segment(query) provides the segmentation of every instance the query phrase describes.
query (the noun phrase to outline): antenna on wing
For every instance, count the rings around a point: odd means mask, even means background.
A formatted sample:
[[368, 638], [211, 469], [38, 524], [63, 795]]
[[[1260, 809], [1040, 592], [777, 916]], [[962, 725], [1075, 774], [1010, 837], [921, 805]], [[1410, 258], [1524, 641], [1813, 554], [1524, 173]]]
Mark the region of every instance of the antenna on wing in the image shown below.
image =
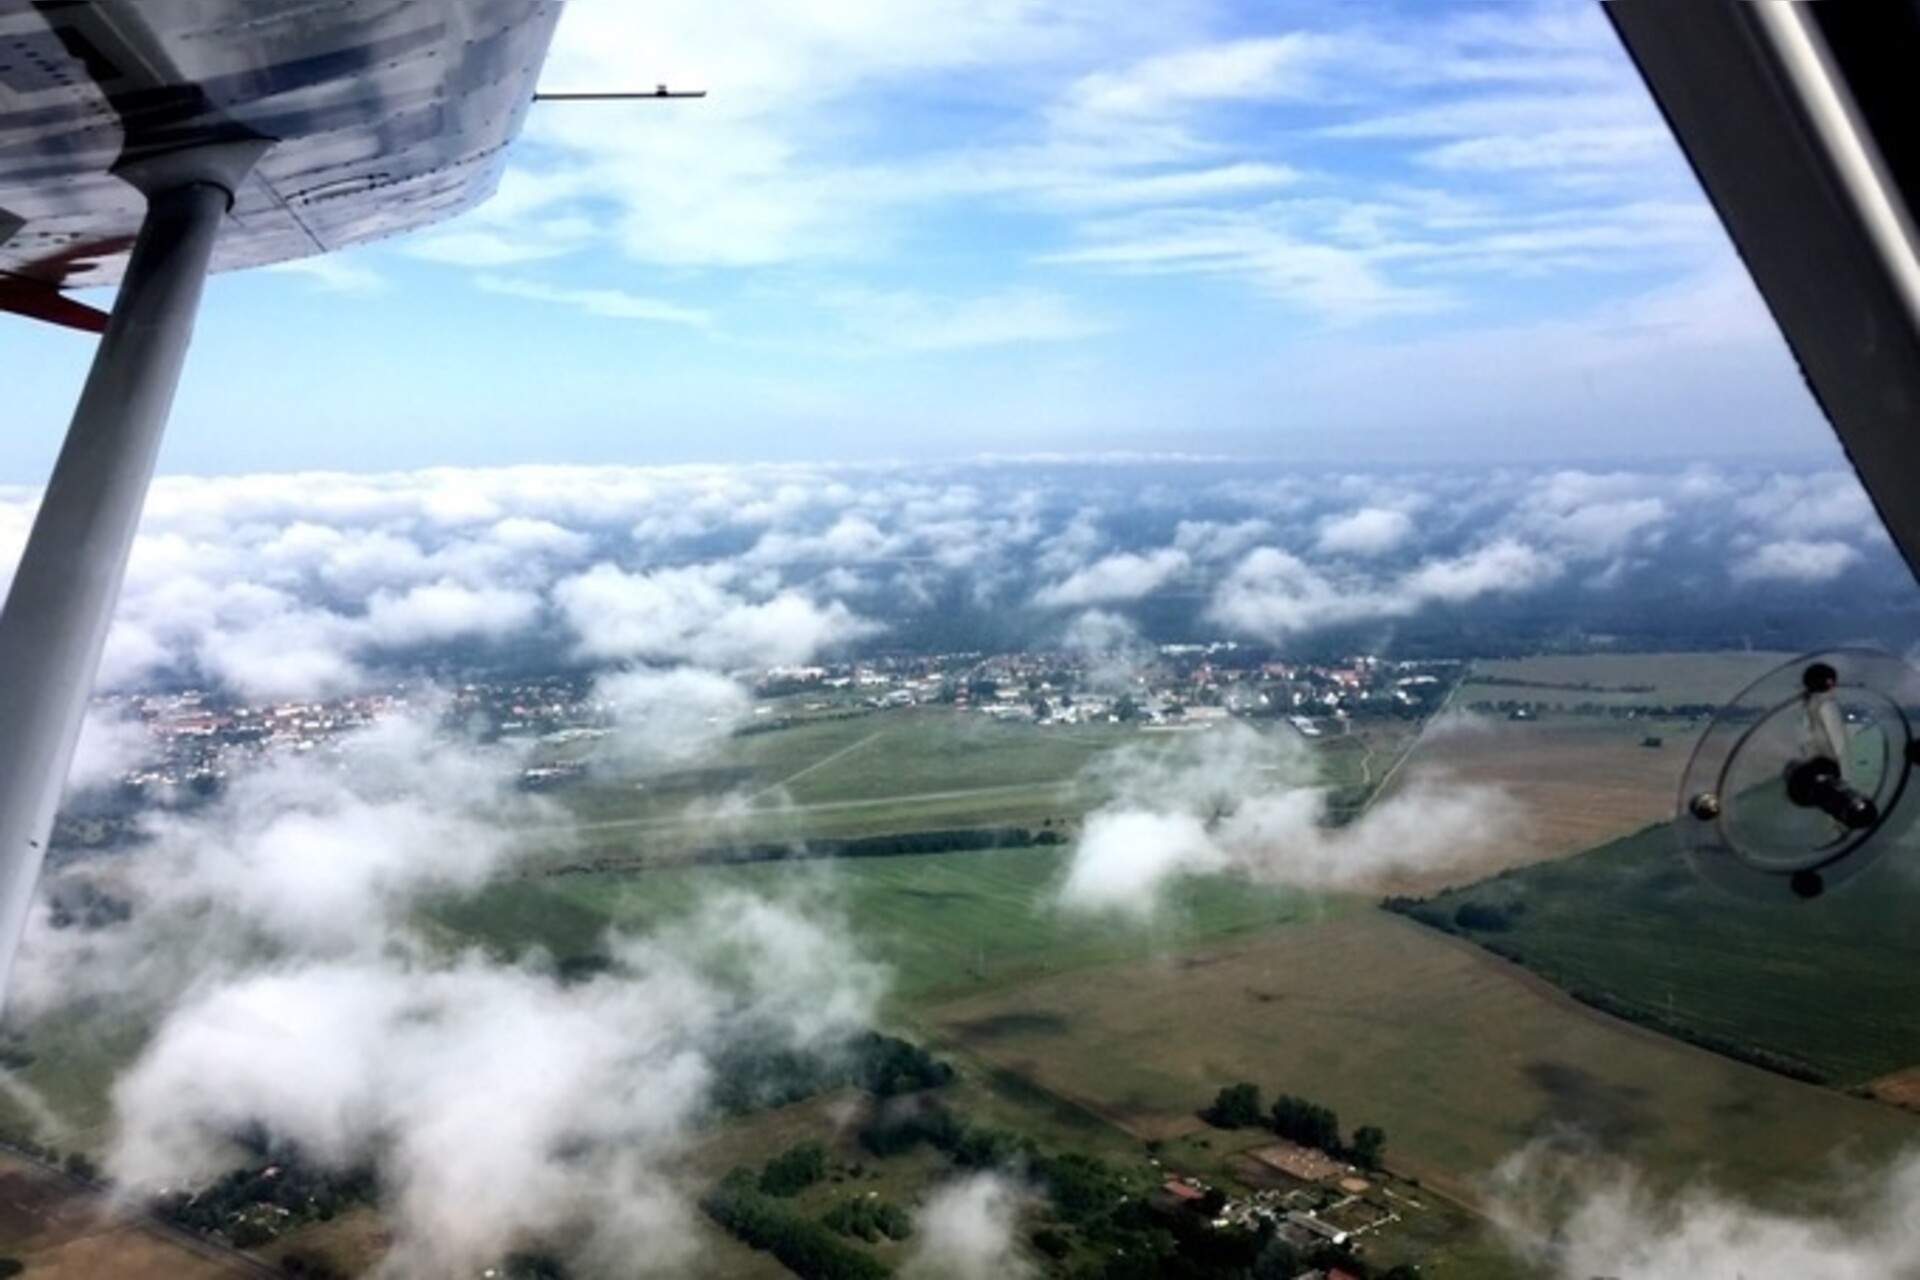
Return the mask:
[[694, 99], [707, 97], [707, 90], [683, 91], [670, 90], [666, 84], [660, 84], [652, 91], [585, 91], [535, 92], [534, 101], [614, 101], [680, 99]]

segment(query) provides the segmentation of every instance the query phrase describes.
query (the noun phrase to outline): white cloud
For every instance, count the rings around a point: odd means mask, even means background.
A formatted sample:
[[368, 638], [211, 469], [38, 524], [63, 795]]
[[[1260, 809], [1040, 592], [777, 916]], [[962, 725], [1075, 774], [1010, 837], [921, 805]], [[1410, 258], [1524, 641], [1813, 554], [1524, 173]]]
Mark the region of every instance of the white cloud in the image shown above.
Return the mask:
[[445, 580], [411, 589], [403, 594], [378, 593], [369, 601], [363, 632], [368, 643], [381, 646], [408, 648], [467, 637], [498, 638], [527, 627], [541, 612], [541, 598], [533, 592], [495, 588], [470, 588]]
[[1318, 77], [1341, 49], [1336, 41], [1309, 33], [1294, 32], [1212, 43], [1154, 55], [1114, 71], [1092, 73], [1071, 86], [1061, 110], [1072, 115], [1077, 128], [1088, 128], [1087, 116], [1099, 120], [1103, 134], [1111, 121], [1137, 122], [1140, 117], [1158, 117], [1201, 102], [1263, 100], [1303, 96], [1318, 87]]
[[269, 265], [265, 270], [280, 274], [304, 277], [311, 280], [322, 292], [365, 295], [385, 292], [390, 284], [381, 273], [364, 262], [335, 252]]
[[1552, 557], [1510, 539], [1501, 539], [1457, 556], [1428, 559], [1396, 580], [1333, 579], [1293, 554], [1269, 547], [1257, 549], [1240, 562], [1214, 590], [1207, 616], [1243, 633], [1267, 638], [1321, 627], [1407, 616], [1432, 603], [1463, 603], [1487, 594], [1528, 591], [1559, 578], [1563, 567]]
[[195, 656], [200, 666], [214, 679], [248, 697], [268, 700], [309, 696], [334, 696], [361, 688], [367, 682], [364, 670], [348, 654], [350, 646], [342, 620], [333, 615], [288, 605], [283, 611], [264, 615], [249, 609], [251, 616], [227, 629], [208, 631], [200, 636]]
[[84, 719], [66, 784], [69, 793], [78, 792], [112, 785], [128, 771], [155, 758], [155, 745], [143, 723], [137, 719], [95, 706], [89, 708]]
[[1110, 326], [1060, 295], [1029, 289], [1017, 289], [982, 296], [937, 298], [907, 292], [841, 291], [830, 298], [858, 345], [853, 349], [864, 354], [882, 350], [931, 352], [973, 349], [1025, 343], [1071, 341], [1104, 332]]
[[702, 329], [710, 327], [713, 318], [705, 311], [613, 288], [565, 288], [546, 285], [537, 281], [484, 274], [475, 279], [476, 286], [487, 292], [574, 307], [596, 317], [644, 321]]
[[603, 674], [594, 680], [592, 699], [612, 718], [617, 733], [612, 747], [618, 757], [650, 763], [695, 759], [723, 739], [750, 713], [752, 695], [742, 684], [711, 672], [685, 667], [668, 670], [640, 669]]
[[1774, 581], [1807, 584], [1825, 582], [1837, 577], [1861, 559], [1859, 551], [1849, 544], [1836, 541], [1791, 539], [1763, 545], [1733, 565], [1731, 572], [1734, 580], [1744, 582], [1763, 582]]
[[[1060, 460], [952, 465], [448, 468], [374, 475], [309, 474], [160, 479], [154, 489], [103, 658], [108, 688], [131, 688], [162, 673], [221, 685], [250, 697], [313, 696], [362, 688], [450, 643], [564, 647], [593, 662], [734, 667], [810, 660], [874, 637], [876, 624], [962, 600], [970, 607], [1100, 609], [1122, 620], [1134, 603], [1174, 589], [1206, 595], [1204, 618], [1238, 633], [1270, 639], [1328, 626], [1410, 617], [1431, 606], [1538, 590], [1568, 575], [1601, 590], [1663, 567], [1740, 587], [1823, 580], [1885, 552], [1884, 538], [1856, 478], [1833, 467], [1781, 473], [1703, 468], [1291, 475], [1252, 464], [1242, 479], [1203, 481], [1181, 461], [1144, 488], [1136, 474]], [[0, 493], [0, 530], [26, 528], [36, 496]]]
[[1109, 796], [1086, 819], [1056, 897], [1064, 909], [1147, 920], [1164, 910], [1167, 890], [1186, 875], [1227, 873], [1265, 882], [1314, 889], [1370, 887], [1392, 872], [1467, 864], [1518, 819], [1516, 809], [1500, 791], [1485, 786], [1453, 783], [1431, 776], [1410, 781], [1343, 828], [1326, 826], [1326, 793], [1313, 781], [1314, 765], [1295, 739], [1265, 735], [1235, 724], [1180, 740], [1162, 751], [1121, 753], [1096, 769], [1091, 781]]
[[[1561, 1157], [1536, 1146], [1506, 1161], [1494, 1177], [1494, 1214], [1519, 1252], [1563, 1280], [1605, 1275], [1623, 1280], [1672, 1280], [1676, 1277], [1722, 1275], [1750, 1280], [1875, 1280], [1913, 1275], [1920, 1252], [1920, 1224], [1910, 1210], [1920, 1192], [1920, 1159], [1910, 1154], [1869, 1178], [1851, 1180], [1846, 1210], [1833, 1215], [1764, 1209], [1698, 1185], [1677, 1194], [1654, 1189], [1626, 1168]], [[1558, 1223], [1549, 1237], [1537, 1224], [1550, 1218]]]
[[1560, 564], [1548, 555], [1512, 540], [1500, 540], [1457, 557], [1435, 559], [1423, 563], [1400, 582], [1399, 593], [1409, 609], [1428, 602], [1462, 603], [1490, 593], [1527, 591], [1558, 578], [1562, 571]]
[[1045, 585], [1034, 595], [1035, 603], [1045, 607], [1081, 607], [1097, 604], [1136, 600], [1160, 589], [1187, 569], [1189, 561], [1187, 554], [1174, 548], [1163, 548], [1143, 554], [1121, 553], [1106, 557], [1073, 573], [1061, 581]]
[[1228, 523], [1204, 520], [1181, 520], [1177, 526], [1174, 545], [1198, 561], [1217, 561], [1240, 555], [1273, 533], [1272, 522], [1262, 519], [1246, 519]]
[[[391, 720], [343, 740], [337, 753], [277, 756], [239, 772], [208, 806], [149, 816], [150, 843], [112, 867], [111, 890], [133, 902], [131, 918], [99, 929], [56, 929], [38, 912], [15, 974], [11, 1011], [29, 1016], [58, 1006], [83, 1019], [131, 1010], [155, 1029], [114, 1087], [106, 1166], [129, 1193], [193, 1186], [242, 1162], [234, 1135], [255, 1128], [328, 1168], [373, 1167], [392, 1248], [382, 1274], [467, 1276], [538, 1239], [592, 1274], [682, 1275], [697, 1245], [679, 1152], [706, 1115], [718, 1065], [738, 1043], [827, 1054], [874, 1020], [888, 977], [851, 944], [845, 924], [820, 908], [719, 894], [652, 934], [604, 939], [609, 969], [583, 981], [561, 979], [541, 955], [504, 963], [477, 951], [455, 953], [417, 928], [421, 904], [467, 894], [504, 870], [529, 846], [553, 842], [551, 807], [515, 787], [522, 757], [440, 735], [429, 707], [418, 720]], [[658, 707], [664, 699], [738, 705], [745, 695], [704, 673], [671, 673], [619, 705]], [[622, 729], [666, 758], [687, 747], [674, 717], [634, 717]]]
[[717, 1049], [743, 1032], [808, 1052], [868, 1023], [881, 990], [880, 978], [830, 929], [763, 902], [742, 899], [712, 902], [672, 936], [618, 942], [612, 972], [569, 985], [534, 967], [497, 965], [473, 956], [439, 961], [390, 952], [303, 961], [203, 985], [170, 1015], [114, 1091], [116, 1122], [106, 1164], [126, 1186], [148, 1189], [209, 1177], [232, 1163], [229, 1134], [253, 1123], [333, 1168], [368, 1162], [377, 1169], [395, 1237], [389, 1270], [406, 1275], [472, 1275], [531, 1237], [546, 1237], [574, 1253], [620, 1258], [621, 1269], [649, 1275], [680, 1275], [692, 1252], [691, 1212], [670, 1173], [670, 1161], [705, 1108]]
[[780, 591], [756, 601], [728, 590], [732, 574], [725, 567], [664, 570], [631, 575], [605, 563], [556, 585], [553, 596], [565, 620], [578, 636], [580, 653], [591, 658], [658, 662], [691, 661], [724, 668], [794, 664], [808, 661], [820, 652], [870, 633], [873, 628], [837, 601], [822, 606], [796, 591]]
[[1019, 1187], [1001, 1174], [978, 1173], [960, 1177], [938, 1188], [915, 1216], [915, 1244], [901, 1274], [909, 1280], [1017, 1280], [1037, 1274], [1037, 1270], [1019, 1248], [1017, 1233], [1019, 1211], [1025, 1196]]
[[1769, 476], [1751, 492], [1736, 499], [1736, 509], [1759, 529], [1775, 536], [1802, 538], [1877, 532], [1882, 528], [1871, 502], [1855, 475], [1840, 471], [1826, 471], [1809, 474], [1781, 473]]
[[1403, 511], [1369, 507], [1323, 521], [1320, 527], [1317, 546], [1321, 552], [1336, 555], [1376, 556], [1390, 553], [1404, 544], [1414, 531], [1412, 519]]
[[1074, 856], [1058, 893], [1063, 904], [1077, 910], [1146, 916], [1155, 912], [1168, 885], [1180, 876], [1220, 872], [1232, 865], [1229, 855], [1210, 837], [1204, 819], [1192, 812], [1099, 811], [1087, 817], [1075, 845]]

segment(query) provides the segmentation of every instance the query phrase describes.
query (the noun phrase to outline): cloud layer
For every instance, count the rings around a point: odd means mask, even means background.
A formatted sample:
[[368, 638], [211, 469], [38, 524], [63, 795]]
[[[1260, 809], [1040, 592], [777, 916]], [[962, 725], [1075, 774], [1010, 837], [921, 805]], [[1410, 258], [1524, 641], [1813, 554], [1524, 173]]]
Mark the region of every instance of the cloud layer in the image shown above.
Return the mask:
[[[1826, 1280], [1876, 1280], [1920, 1274], [1920, 1227], [1911, 1210], [1920, 1189], [1920, 1156], [1909, 1155], [1869, 1178], [1848, 1178], [1851, 1209], [1835, 1215], [1767, 1210], [1697, 1185], [1678, 1195], [1657, 1191], [1630, 1171], [1536, 1146], [1513, 1157], [1495, 1174], [1493, 1210], [1517, 1251], [1566, 1280], [1604, 1275], [1624, 1280], [1666, 1280], [1686, 1276], [1722, 1275], [1750, 1280], [1788, 1280], [1816, 1276]], [[1550, 1235], [1539, 1230], [1542, 1221], [1558, 1222]]]
[[[607, 968], [582, 980], [563, 976], [538, 953], [512, 959], [453, 949], [421, 916], [426, 904], [472, 893], [553, 837], [547, 803], [514, 787], [522, 759], [448, 735], [430, 706], [340, 739], [337, 752], [276, 755], [238, 773], [212, 804], [148, 815], [149, 842], [130, 855], [60, 871], [132, 904], [131, 917], [96, 928], [53, 928], [46, 913], [35, 917], [11, 994], [15, 1013], [139, 1020], [154, 1027], [138, 1058], [114, 1084], [106, 1169], [132, 1195], [199, 1183], [245, 1160], [235, 1136], [258, 1130], [332, 1169], [372, 1168], [394, 1243], [380, 1274], [413, 1277], [471, 1276], [517, 1247], [559, 1247], [588, 1274], [680, 1274], [693, 1247], [689, 1190], [672, 1160], [710, 1110], [710, 1089], [731, 1046], [828, 1055], [873, 1020], [887, 983], [830, 909], [720, 893], [658, 931], [604, 938]], [[614, 689], [616, 734], [666, 756], [697, 750], [704, 732], [655, 715], [658, 690]], [[690, 681], [722, 709], [741, 694], [717, 675], [677, 672], [651, 678], [684, 694]]]
[[[1603, 623], [1657, 597], [1662, 619], [1761, 612], [1776, 619], [1780, 600], [1803, 603], [1802, 630], [1816, 630], [1823, 590], [1858, 615], [1903, 608], [1903, 578], [1860, 487], [1847, 473], [1753, 470], [1364, 472], [1125, 458], [1077, 462], [1007, 462], [944, 466], [543, 467], [161, 480], [148, 509], [105, 660], [104, 683], [122, 689], [166, 678], [217, 685], [254, 698], [340, 693], [445, 661], [737, 671], [874, 648], [923, 648], [942, 632], [1004, 644], [1058, 641], [1093, 611], [1161, 640], [1221, 637], [1283, 644], [1331, 628], [1410, 625], [1454, 609], [1525, 611], [1532, 601], [1567, 600]], [[34, 495], [0, 492], [0, 529], [25, 525]], [[1871, 634], [1871, 623], [1805, 643]]]

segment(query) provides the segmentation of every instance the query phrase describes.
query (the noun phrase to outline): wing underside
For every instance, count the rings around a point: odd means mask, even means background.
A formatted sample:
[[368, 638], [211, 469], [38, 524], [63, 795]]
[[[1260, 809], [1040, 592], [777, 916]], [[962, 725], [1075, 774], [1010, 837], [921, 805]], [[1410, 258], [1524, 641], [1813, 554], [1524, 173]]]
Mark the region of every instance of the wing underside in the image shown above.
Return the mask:
[[145, 198], [115, 174], [126, 162], [221, 136], [266, 138], [274, 143], [236, 195], [213, 258], [214, 270], [262, 265], [336, 250], [447, 218], [487, 198], [498, 180], [506, 145], [522, 124], [561, 7], [552, 0], [0, 0], [0, 308], [85, 328], [101, 317], [61, 296], [66, 289], [117, 284], [146, 208]]

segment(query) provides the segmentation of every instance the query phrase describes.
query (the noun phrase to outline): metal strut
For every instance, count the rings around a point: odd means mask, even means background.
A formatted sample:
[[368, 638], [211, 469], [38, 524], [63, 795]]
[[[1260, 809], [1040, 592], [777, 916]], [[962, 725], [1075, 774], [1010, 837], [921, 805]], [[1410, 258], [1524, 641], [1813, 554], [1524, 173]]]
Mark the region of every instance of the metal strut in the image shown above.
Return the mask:
[[9, 977], [26, 921], [189, 341], [217, 233], [237, 187], [269, 144], [245, 139], [125, 163], [116, 172], [148, 195], [148, 209], [107, 325], [0, 617], [0, 993]]

